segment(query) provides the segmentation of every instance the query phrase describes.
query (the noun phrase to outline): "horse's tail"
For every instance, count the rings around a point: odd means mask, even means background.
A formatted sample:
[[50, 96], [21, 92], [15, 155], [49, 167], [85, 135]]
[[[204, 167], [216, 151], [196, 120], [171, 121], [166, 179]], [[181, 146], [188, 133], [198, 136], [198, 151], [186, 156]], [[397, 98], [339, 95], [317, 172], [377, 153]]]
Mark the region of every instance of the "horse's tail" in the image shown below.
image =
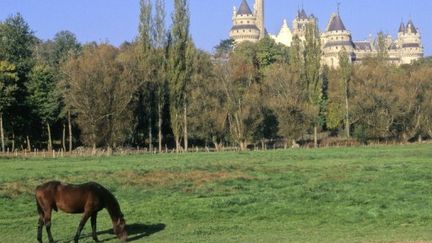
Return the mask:
[[37, 195], [37, 194], [36, 192], [35, 198], [37, 209], [38, 214], [43, 217], [44, 215], [44, 213], [39, 201]]
[[38, 196], [38, 188], [36, 188], [35, 198], [36, 202], [36, 207], [39, 215], [43, 217], [44, 215], [44, 213], [41, 205], [40, 204]]

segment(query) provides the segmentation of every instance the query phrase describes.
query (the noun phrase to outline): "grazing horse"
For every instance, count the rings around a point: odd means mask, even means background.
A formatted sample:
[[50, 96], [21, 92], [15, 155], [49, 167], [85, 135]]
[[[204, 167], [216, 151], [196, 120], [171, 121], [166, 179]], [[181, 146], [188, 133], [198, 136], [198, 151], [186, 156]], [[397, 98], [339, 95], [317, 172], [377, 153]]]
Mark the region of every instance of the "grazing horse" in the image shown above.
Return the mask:
[[35, 194], [39, 217], [38, 224], [37, 238], [38, 242], [42, 242], [42, 229], [44, 224], [48, 235], [49, 242], [54, 242], [51, 232], [51, 216], [52, 210], [58, 211], [58, 209], [65, 212], [74, 214], [83, 213], [83, 215], [74, 238], [74, 242], [78, 242], [82, 230], [88, 219], [91, 217], [92, 235], [93, 240], [98, 241], [96, 231], [96, 221], [98, 212], [106, 208], [111, 218], [113, 225], [113, 231], [121, 241], [127, 241], [127, 233], [125, 229], [125, 221], [118, 202], [112, 193], [102, 186], [94, 182], [87, 183], [79, 185], [74, 185], [62, 183], [58, 181], [51, 181], [37, 187]]

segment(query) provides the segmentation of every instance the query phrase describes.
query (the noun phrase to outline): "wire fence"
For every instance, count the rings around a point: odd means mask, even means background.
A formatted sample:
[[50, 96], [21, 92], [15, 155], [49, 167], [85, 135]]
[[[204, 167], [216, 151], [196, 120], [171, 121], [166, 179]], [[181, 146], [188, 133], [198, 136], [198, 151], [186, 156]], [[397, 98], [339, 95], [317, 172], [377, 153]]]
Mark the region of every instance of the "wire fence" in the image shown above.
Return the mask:
[[[181, 149], [178, 152], [176, 149], [166, 147], [162, 150], [138, 147], [134, 148], [128, 147], [129, 148], [105, 149], [98, 149], [94, 150], [91, 148], [79, 147], [72, 151], [65, 151], [62, 149], [52, 151], [35, 149], [31, 151], [27, 150], [20, 150], [0, 152], [0, 158], [52, 158], [75, 157], [94, 157], [115, 156], [138, 155], [164, 154], [177, 153], [206, 153], [229, 152], [242, 152], [241, 147], [231, 146], [218, 149], [211, 147], [192, 147], [187, 150]], [[432, 140], [413, 143], [393, 141], [374, 141], [367, 144], [361, 144], [353, 140], [325, 141], [320, 142], [319, 146], [315, 148], [313, 143], [295, 144], [291, 146], [287, 146], [287, 143], [281, 143], [280, 141], [272, 140], [267, 140], [261, 144], [250, 145], [246, 151], [259, 151], [282, 150], [312, 149], [335, 148], [360, 147], [398, 146], [404, 146], [412, 144], [432, 144]]]

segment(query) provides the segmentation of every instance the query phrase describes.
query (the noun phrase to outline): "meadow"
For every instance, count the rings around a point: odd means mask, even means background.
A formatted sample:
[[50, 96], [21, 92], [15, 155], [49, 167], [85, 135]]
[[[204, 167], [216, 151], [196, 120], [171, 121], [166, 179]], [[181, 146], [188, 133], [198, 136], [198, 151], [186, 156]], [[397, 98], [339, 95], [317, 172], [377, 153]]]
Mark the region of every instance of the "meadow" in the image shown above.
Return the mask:
[[[33, 191], [38, 184], [51, 180], [59, 180], [72, 183], [97, 181], [112, 191], [119, 201], [128, 224], [130, 240], [137, 242], [428, 242], [432, 240], [432, 144], [417, 145], [288, 150], [245, 152], [170, 154], [75, 158], [8, 158], [0, 158], [0, 242], [36, 242], [37, 217]], [[60, 242], [71, 242], [81, 216], [54, 212], [52, 226], [54, 239]], [[105, 210], [98, 215], [99, 240], [118, 242], [110, 230], [112, 225]], [[88, 222], [83, 232], [82, 242], [93, 242], [90, 236], [91, 228]], [[48, 239], [44, 230], [44, 240]]]

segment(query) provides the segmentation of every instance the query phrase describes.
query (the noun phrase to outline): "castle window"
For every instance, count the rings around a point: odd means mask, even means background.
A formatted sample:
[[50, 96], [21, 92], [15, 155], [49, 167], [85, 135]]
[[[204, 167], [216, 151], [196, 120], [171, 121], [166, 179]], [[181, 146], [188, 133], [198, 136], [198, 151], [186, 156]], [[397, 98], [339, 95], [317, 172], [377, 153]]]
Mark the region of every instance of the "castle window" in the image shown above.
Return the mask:
[[247, 21], [248, 25], [250, 22], [251, 21]]

